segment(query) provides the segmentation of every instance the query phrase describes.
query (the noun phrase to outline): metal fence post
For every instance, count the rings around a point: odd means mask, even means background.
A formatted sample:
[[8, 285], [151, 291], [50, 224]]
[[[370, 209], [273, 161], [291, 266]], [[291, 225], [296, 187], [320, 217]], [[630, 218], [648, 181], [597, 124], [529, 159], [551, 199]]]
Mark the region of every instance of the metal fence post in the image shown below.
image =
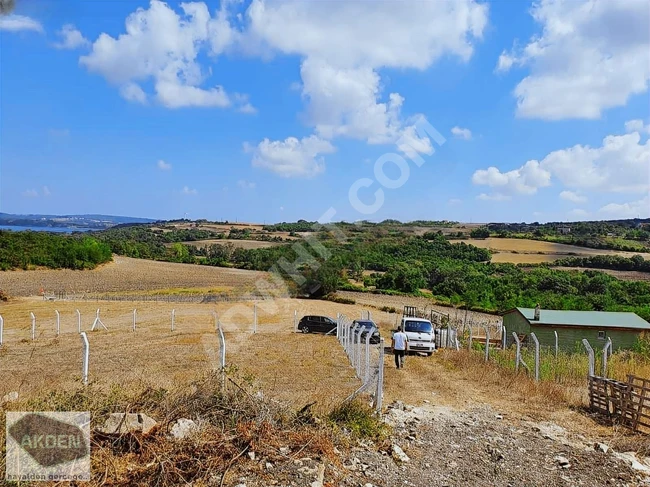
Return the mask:
[[589, 364], [589, 377], [591, 377], [595, 376], [595, 358], [594, 351], [589, 342], [587, 339], [582, 339], [582, 342], [586, 349], [588, 354]]
[[361, 366], [362, 344], [361, 336], [365, 327], [361, 326], [360, 325], [356, 339], [357, 338], [356, 342], [357, 342], [356, 348], [357, 348], [355, 356], [356, 360], [355, 368], [358, 376], [362, 380]]
[[521, 344], [518, 335], [514, 332], [512, 332], [513, 337], [516, 344], [516, 360], [515, 371], [518, 372], [519, 368], [520, 361], [521, 355]]
[[220, 347], [220, 363], [221, 379], [222, 383], [221, 385], [222, 389], [225, 389], [226, 381], [226, 373], [225, 369], [226, 359], [226, 347], [225, 338], [220, 321], [217, 318], [217, 328], [219, 337]]
[[556, 330], [554, 330], [555, 346], [555, 356], [556, 360], [558, 356], [559, 345], [559, 341], [558, 334]]
[[360, 325], [355, 325], [352, 330], [351, 336], [350, 347], [350, 361], [353, 366], [354, 366], [355, 362], [355, 348], [356, 332], [359, 326]]
[[502, 331], [501, 329], [502, 337], [502, 350], [505, 350], [507, 346], [507, 331], [506, 327], [502, 325]]
[[376, 410], [380, 415], [382, 411], [383, 395], [384, 364], [385, 342], [384, 338], [381, 338], [380, 341], [379, 356], [379, 360], [377, 378], [377, 387], [375, 400]]
[[137, 313], [137, 309], [134, 309], [133, 312], [133, 318], [132, 331], [136, 332], [136, 327]]
[[173, 332], [175, 329], [175, 309], [172, 309], [171, 314], [171, 331]]
[[81, 333], [81, 315], [79, 310], [77, 309], [76, 308], [77, 319], [78, 329], [78, 333]]
[[362, 379], [364, 384], [368, 382], [370, 378], [370, 339], [375, 330], [377, 329], [373, 327], [366, 335], [365, 346], [365, 371], [363, 379]]
[[58, 310], [55, 310], [56, 318], [56, 336], [58, 337], [60, 334], [60, 314]]
[[0, 314], [0, 346], [2, 346], [3, 342], [4, 321], [1, 315]]
[[89, 357], [89, 344], [86, 332], [83, 332], [79, 335], [81, 336], [83, 353], [82, 370], [82, 381], [84, 385], [88, 384]]
[[486, 334], [485, 353], [485, 361], [487, 362], [489, 359], [489, 352], [490, 336], [488, 326], [484, 326], [484, 327]]
[[531, 332], [530, 336], [533, 341], [534, 341], [535, 347], [535, 380], [539, 382], [539, 375], [540, 353], [540, 347], [539, 342], [535, 334]]
[[607, 340], [609, 344], [609, 357], [611, 357], [613, 353], [613, 344], [611, 338], [612, 337], [608, 337]]
[[31, 333], [32, 341], [35, 340], [35, 334], [36, 320], [35, 316], [33, 312], [30, 312], [31, 320]]

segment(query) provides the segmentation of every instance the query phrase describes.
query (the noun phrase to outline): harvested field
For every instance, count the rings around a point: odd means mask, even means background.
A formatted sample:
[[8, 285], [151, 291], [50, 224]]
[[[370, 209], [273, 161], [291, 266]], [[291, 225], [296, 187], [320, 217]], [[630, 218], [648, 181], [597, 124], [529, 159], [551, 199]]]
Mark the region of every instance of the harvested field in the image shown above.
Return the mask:
[[0, 272], [0, 288], [12, 296], [37, 296], [42, 288], [48, 293], [66, 292], [72, 294], [136, 291], [148, 291], [161, 289], [198, 287], [203, 288], [218, 288], [224, 291], [233, 290], [244, 292], [253, 288], [255, 281], [267, 274], [263, 272], [205, 266], [162, 262], [114, 256], [114, 261], [91, 271], [57, 270], [11, 271]]
[[209, 240], [202, 240], [181, 242], [186, 245], [191, 245], [199, 248], [203, 248], [215, 244], [220, 245], [231, 244], [236, 248], [250, 249], [265, 248], [271, 247], [284, 244], [286, 242], [274, 242], [255, 240], [225, 239], [211, 239]]
[[650, 281], [650, 273], [645, 272], [633, 271], [626, 271], [606, 269], [591, 269], [579, 267], [555, 267], [559, 270], [572, 271], [579, 271], [583, 272], [589, 270], [594, 270], [605, 273], [614, 277], [620, 280], [635, 281]]
[[[531, 263], [549, 262], [569, 256], [587, 257], [597, 255], [617, 255], [629, 258], [637, 254], [633, 252], [627, 252], [603, 249], [593, 249], [584, 247], [525, 239], [501, 238], [489, 238], [485, 239], [471, 239], [450, 241], [454, 243], [462, 243], [488, 249], [493, 253], [492, 262]], [[641, 254], [645, 259], [650, 259], [650, 254]]]

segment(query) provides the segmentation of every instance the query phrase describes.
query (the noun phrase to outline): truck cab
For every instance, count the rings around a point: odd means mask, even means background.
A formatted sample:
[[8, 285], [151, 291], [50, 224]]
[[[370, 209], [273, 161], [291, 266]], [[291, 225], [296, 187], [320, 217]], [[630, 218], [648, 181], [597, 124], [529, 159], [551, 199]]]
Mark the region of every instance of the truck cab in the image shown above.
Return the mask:
[[408, 346], [407, 351], [412, 352], [423, 352], [430, 356], [435, 350], [435, 335], [432, 323], [428, 319], [409, 316], [403, 316], [401, 323], [402, 329], [408, 337]]

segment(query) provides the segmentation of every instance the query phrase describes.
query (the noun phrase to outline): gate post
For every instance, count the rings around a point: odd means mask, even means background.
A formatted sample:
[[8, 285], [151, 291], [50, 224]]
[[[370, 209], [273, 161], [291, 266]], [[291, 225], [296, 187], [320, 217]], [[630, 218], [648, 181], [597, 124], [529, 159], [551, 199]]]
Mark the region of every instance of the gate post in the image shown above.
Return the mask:
[[586, 349], [588, 354], [589, 364], [589, 377], [591, 377], [595, 376], [595, 360], [594, 351], [589, 342], [587, 339], [582, 339], [582, 342]]
[[533, 341], [534, 341], [535, 345], [535, 380], [539, 382], [539, 375], [540, 351], [540, 347], [539, 342], [535, 334], [531, 332], [530, 336]]

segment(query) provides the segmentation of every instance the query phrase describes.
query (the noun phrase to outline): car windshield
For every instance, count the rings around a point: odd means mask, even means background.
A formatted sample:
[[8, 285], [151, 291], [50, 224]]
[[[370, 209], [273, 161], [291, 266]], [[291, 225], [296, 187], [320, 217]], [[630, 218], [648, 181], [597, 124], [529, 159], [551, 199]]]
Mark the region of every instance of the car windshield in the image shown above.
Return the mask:
[[356, 321], [355, 324], [362, 326], [367, 329], [376, 328], [376, 326], [374, 322], [370, 321]]
[[405, 332], [429, 333], [433, 332], [432, 331], [432, 327], [431, 323], [424, 321], [406, 321], [405, 326]]

